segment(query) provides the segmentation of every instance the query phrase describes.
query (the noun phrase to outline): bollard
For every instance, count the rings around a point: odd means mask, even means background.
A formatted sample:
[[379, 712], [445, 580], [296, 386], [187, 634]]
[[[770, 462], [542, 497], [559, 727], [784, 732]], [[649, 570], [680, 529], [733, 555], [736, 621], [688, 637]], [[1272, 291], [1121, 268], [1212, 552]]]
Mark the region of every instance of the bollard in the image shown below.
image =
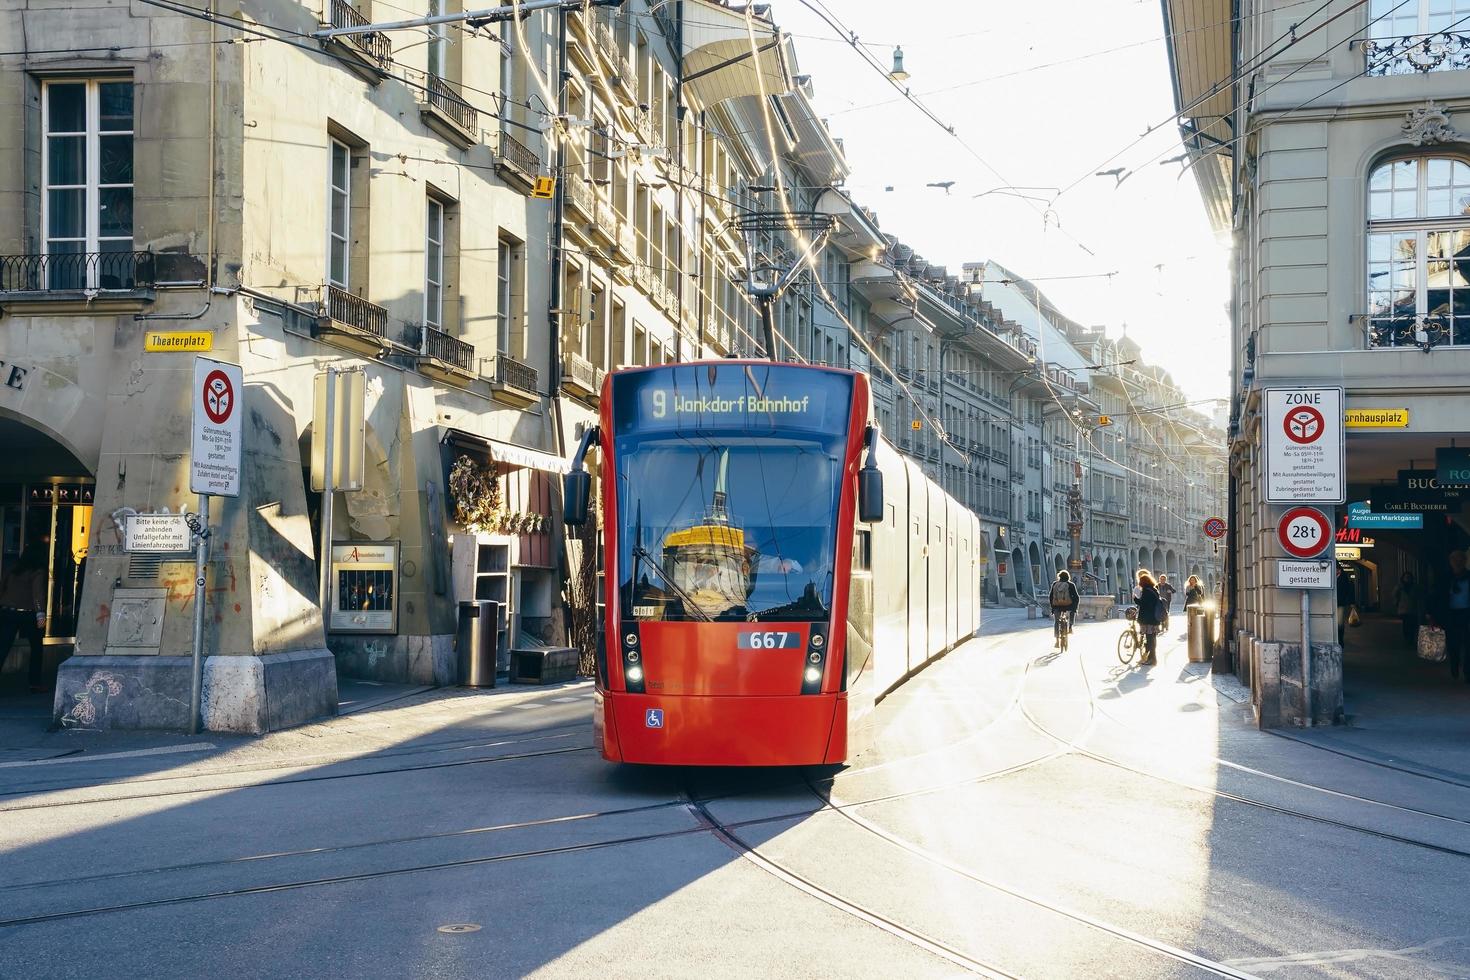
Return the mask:
[[1206, 644], [1206, 619], [1204, 610], [1191, 605], [1188, 609], [1187, 626], [1187, 643], [1188, 661], [1193, 662], [1205, 662], [1208, 658]]

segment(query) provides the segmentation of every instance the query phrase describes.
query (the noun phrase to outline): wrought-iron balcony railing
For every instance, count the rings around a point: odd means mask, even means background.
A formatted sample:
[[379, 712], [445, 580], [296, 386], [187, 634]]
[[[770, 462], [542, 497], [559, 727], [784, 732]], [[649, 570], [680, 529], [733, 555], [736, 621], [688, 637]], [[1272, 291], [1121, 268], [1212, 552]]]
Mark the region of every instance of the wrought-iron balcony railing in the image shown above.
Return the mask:
[[574, 352], [568, 352], [563, 355], [562, 365], [563, 385], [571, 389], [579, 389], [587, 393], [595, 395], [600, 391], [599, 370], [586, 358]]
[[388, 313], [384, 307], [374, 304], [335, 285], [329, 284], [325, 287], [325, 312], [333, 321], [385, 339]]
[[147, 251], [22, 254], [0, 256], [0, 292], [50, 292], [94, 290], [136, 290], [152, 286], [156, 279], [154, 254]]
[[425, 325], [418, 329], [418, 341], [417, 346], [421, 355], [446, 363], [465, 371], [472, 371], [474, 367], [474, 346], [439, 329]]
[[538, 373], [535, 368], [516, 359], [504, 351], [499, 351], [490, 361], [490, 371], [488, 378], [491, 382], [510, 386], [531, 394], [538, 393]]
[[454, 84], [438, 76], [430, 74], [427, 78], [427, 99], [429, 104], [446, 115], [457, 125], [468, 132], [478, 136], [478, 111], [464, 99]]
[[528, 179], [536, 176], [540, 169], [540, 159], [537, 153], [515, 138], [503, 128], [499, 134], [498, 156], [500, 161], [518, 171]]
[[[374, 32], [368, 33], [346, 35], [347, 40], [361, 49], [382, 68], [386, 69], [391, 62], [391, 44], [385, 34]], [[339, 28], [360, 27], [371, 23], [347, 0], [331, 0], [330, 5], [331, 26]]]
[[1441, 32], [1430, 34], [1366, 40], [1363, 45], [1366, 64], [1365, 75], [1374, 76], [1421, 74], [1438, 71], [1461, 70], [1470, 68], [1470, 35], [1457, 33]]
[[1366, 317], [1366, 343], [1369, 348], [1400, 347], [1418, 347], [1424, 351], [1443, 346], [1470, 344], [1470, 318], [1461, 316], [1452, 321], [1451, 317], [1442, 315], [1418, 316], [1402, 316]]

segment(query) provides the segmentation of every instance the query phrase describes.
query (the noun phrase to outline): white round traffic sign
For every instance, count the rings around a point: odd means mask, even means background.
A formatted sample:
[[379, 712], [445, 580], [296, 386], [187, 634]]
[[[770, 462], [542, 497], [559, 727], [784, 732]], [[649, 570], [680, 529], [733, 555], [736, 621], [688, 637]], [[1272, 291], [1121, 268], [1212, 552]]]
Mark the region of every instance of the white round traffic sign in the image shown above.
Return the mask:
[[1326, 515], [1320, 510], [1310, 507], [1297, 507], [1285, 512], [1278, 526], [1278, 539], [1283, 549], [1292, 557], [1304, 559], [1314, 558], [1323, 553], [1333, 542], [1332, 525]]

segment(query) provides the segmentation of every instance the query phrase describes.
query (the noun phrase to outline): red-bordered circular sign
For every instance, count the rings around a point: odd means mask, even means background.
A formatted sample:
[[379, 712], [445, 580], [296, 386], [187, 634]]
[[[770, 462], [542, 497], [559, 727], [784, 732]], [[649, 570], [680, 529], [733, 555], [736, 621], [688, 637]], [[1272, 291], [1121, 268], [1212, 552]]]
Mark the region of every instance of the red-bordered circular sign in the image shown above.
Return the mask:
[[1278, 539], [1283, 549], [1291, 556], [1302, 559], [1316, 558], [1334, 543], [1331, 523], [1323, 511], [1310, 507], [1297, 507], [1285, 512], [1278, 526]]
[[1203, 528], [1205, 534], [1211, 538], [1218, 538], [1223, 536], [1227, 530], [1226, 522], [1221, 517], [1211, 517], [1204, 523]]
[[1292, 442], [1304, 445], [1314, 442], [1321, 437], [1325, 429], [1325, 421], [1320, 411], [1310, 406], [1300, 405], [1287, 412], [1283, 420], [1283, 428], [1286, 435]]
[[228, 377], [223, 371], [213, 370], [205, 377], [202, 393], [202, 402], [205, 413], [214, 424], [223, 424], [229, 419], [233, 410], [235, 398], [232, 385]]

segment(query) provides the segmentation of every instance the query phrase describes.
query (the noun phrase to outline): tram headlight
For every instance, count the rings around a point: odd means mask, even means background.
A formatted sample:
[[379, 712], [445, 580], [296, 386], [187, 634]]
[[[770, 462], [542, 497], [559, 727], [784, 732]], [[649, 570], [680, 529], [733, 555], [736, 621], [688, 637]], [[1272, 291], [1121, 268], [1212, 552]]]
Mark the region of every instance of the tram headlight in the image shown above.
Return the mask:
[[638, 663], [640, 656], [636, 650], [629, 650], [625, 655], [627, 661], [630, 665]]
[[635, 684], [640, 683], [643, 678], [643, 672], [641, 667], [635, 665], [628, 668], [626, 674], [627, 680]]
[[808, 684], [817, 684], [821, 679], [821, 670], [817, 667], [808, 667], [805, 673], [804, 678]]

